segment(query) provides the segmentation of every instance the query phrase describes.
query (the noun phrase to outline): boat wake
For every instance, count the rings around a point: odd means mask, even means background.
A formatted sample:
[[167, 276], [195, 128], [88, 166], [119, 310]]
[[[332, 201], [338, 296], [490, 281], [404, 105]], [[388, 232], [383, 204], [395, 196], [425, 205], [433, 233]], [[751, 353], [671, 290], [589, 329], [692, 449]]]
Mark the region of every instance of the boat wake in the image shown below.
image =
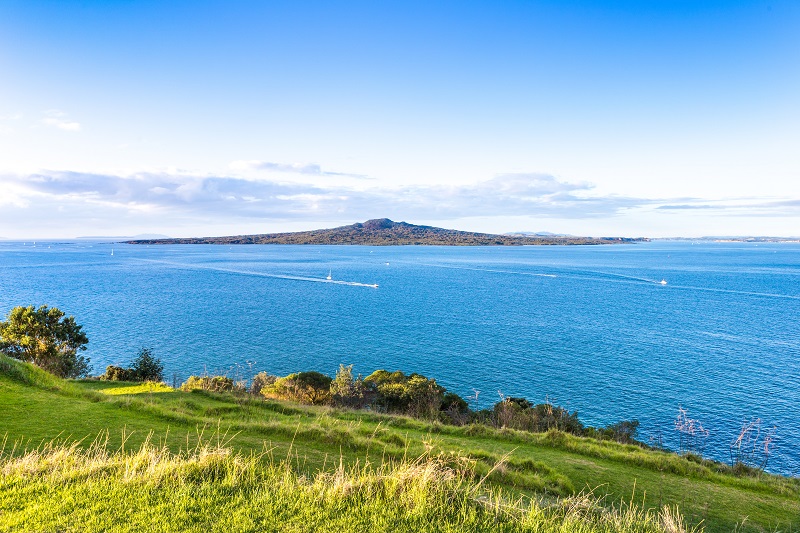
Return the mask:
[[317, 278], [311, 277], [280, 274], [274, 274], [248, 270], [209, 266], [150, 259], [135, 259], [139, 261], [162, 264], [188, 269], [217, 271], [234, 274], [263, 277], [288, 280], [321, 283], [372, 288], [378, 289], [378, 284], [371, 284], [352, 281], [336, 280], [325, 278]]
[[[498, 269], [490, 269], [427, 263], [414, 263], [418, 265], [430, 267], [495, 273], [555, 278], [576, 279], [597, 282], [631, 284], [638, 285], [654, 285], [665, 286], [669, 283], [664, 279], [654, 279], [608, 272], [589, 270], [574, 270], [553, 274], [538, 273]], [[724, 293], [769, 298], [800, 300], [800, 296], [782, 294], [735, 290], [719, 288], [669, 284], [671, 289]]]
[[495, 269], [491, 269], [448, 265], [425, 263], [414, 263], [423, 266], [427, 266], [439, 268], [484, 272], [508, 274], [528, 276], [554, 278], [558, 275], [552, 274], [530, 272]]

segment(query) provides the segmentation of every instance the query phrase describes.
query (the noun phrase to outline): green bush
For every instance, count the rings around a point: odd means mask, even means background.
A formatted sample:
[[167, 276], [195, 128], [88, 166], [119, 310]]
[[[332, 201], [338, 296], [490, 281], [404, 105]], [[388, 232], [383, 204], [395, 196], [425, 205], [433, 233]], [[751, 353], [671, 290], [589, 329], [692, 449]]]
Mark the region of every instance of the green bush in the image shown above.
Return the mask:
[[163, 365], [160, 359], [154, 357], [152, 349], [142, 347], [129, 368], [125, 368], [113, 365], [108, 366], [105, 373], [98, 378], [102, 380], [113, 381], [150, 381], [159, 382], [163, 381]]
[[99, 376], [99, 379], [109, 381], [134, 381], [134, 376], [131, 369], [112, 365], [108, 365], [103, 375]]
[[400, 371], [390, 372], [383, 370], [377, 370], [363, 380], [366, 386], [374, 390], [376, 394], [374, 403], [377, 409], [385, 412], [402, 413], [421, 418], [437, 418], [442, 405], [445, 389], [436, 383], [435, 379], [430, 379], [422, 375], [414, 373], [407, 375]]
[[279, 378], [272, 384], [262, 389], [261, 394], [269, 398], [285, 399], [313, 405], [322, 405], [330, 402], [331, 394], [330, 388], [333, 379], [319, 372], [312, 371], [295, 373]]
[[564, 408], [548, 403], [532, 405], [527, 399], [508, 397], [494, 405], [493, 419], [496, 426], [535, 432], [545, 432], [551, 430], [557, 430], [581, 436], [584, 432], [584, 428], [578, 417], [577, 412], [571, 413]]
[[224, 392], [234, 390], [234, 381], [226, 376], [191, 376], [180, 386], [180, 390], [185, 391], [200, 390], [216, 392]]
[[330, 388], [332, 403], [337, 406], [353, 408], [364, 408], [369, 400], [363, 379], [360, 375], [354, 379], [352, 370], [353, 365], [346, 366], [341, 364], [339, 370], [331, 383]]
[[257, 374], [253, 377], [251, 382], [250, 393], [257, 395], [261, 393], [262, 389], [275, 383], [277, 376], [272, 375], [262, 371]]
[[163, 374], [164, 366], [160, 359], [154, 357], [152, 349], [148, 348], [141, 348], [137, 356], [133, 361], [130, 369], [135, 381], [154, 381], [158, 382], [163, 381]]

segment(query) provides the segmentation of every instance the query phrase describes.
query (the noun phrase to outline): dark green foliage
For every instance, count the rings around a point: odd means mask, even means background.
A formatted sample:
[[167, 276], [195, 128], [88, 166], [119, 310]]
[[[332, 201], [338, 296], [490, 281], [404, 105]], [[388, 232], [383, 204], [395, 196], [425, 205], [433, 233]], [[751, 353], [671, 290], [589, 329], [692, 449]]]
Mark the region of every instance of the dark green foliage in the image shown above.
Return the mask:
[[441, 406], [441, 410], [444, 411], [454, 409], [460, 412], [469, 412], [469, 406], [467, 402], [457, 394], [452, 392], [447, 391], [443, 396]]
[[134, 381], [134, 376], [131, 369], [113, 365], [109, 365], [103, 375], [99, 376], [99, 379], [107, 381]]
[[520, 407], [522, 409], [529, 409], [535, 406], [525, 398], [517, 397], [507, 397], [506, 401], [513, 403]]
[[261, 389], [261, 394], [269, 398], [288, 399], [314, 405], [321, 405], [329, 402], [331, 395], [330, 389], [333, 379], [316, 371], [294, 373], [278, 379], [272, 384]]
[[442, 405], [445, 389], [437, 384], [435, 380], [415, 373], [406, 376], [402, 371], [390, 372], [383, 370], [379, 370], [364, 379], [365, 385], [374, 388], [376, 394], [375, 405], [378, 410], [387, 412], [402, 413], [421, 418], [437, 418]]
[[33, 306], [25, 307], [18, 306], [12, 309], [6, 322], [0, 322], [0, 352], [17, 359], [30, 362], [59, 377], [75, 378], [87, 375], [90, 370], [89, 359], [77, 353], [86, 349], [88, 338], [82, 331], [82, 326], [75, 323], [74, 317], [65, 317], [64, 313], [57, 308], [42, 306], [37, 309]]
[[639, 425], [639, 422], [636, 418], [628, 421], [621, 421], [608, 427], [613, 431], [614, 438], [617, 442], [626, 443], [635, 443]]
[[163, 372], [164, 366], [161, 360], [153, 356], [153, 351], [149, 348], [141, 348], [135, 359], [133, 361], [130, 369], [135, 381], [154, 381], [158, 382], [163, 381]]
[[200, 390], [216, 392], [224, 392], [234, 390], [234, 381], [226, 376], [215, 376], [211, 377], [207, 376], [190, 376], [188, 380], [181, 385], [180, 389], [184, 391]]
[[163, 381], [163, 364], [160, 359], [154, 357], [152, 349], [146, 348], [142, 348], [134, 360], [129, 368], [125, 368], [113, 365], [108, 366], [105, 373], [99, 377], [99, 379], [109, 381], [148, 381], [159, 382]]
[[583, 434], [583, 426], [578, 418], [577, 412], [570, 413], [564, 408], [548, 403], [532, 405], [527, 400], [519, 398], [507, 398], [494, 405], [494, 421], [497, 426], [536, 432], [543, 432], [551, 430], [557, 430], [578, 435]]
[[443, 395], [440, 409], [441, 413], [441, 417], [444, 422], [456, 425], [464, 425], [472, 421], [473, 415], [467, 402], [457, 394], [452, 392], [447, 392]]

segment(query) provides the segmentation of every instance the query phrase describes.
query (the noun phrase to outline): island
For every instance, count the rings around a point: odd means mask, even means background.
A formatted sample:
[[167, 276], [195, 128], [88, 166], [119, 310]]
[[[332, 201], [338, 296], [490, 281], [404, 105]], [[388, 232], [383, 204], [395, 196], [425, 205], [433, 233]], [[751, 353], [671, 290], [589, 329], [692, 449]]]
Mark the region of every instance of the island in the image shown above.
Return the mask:
[[382, 218], [335, 228], [296, 232], [213, 237], [150, 239], [140, 239], [124, 241], [129, 244], [219, 244], [223, 245], [244, 244], [303, 244], [326, 245], [373, 245], [377, 246], [396, 245], [492, 246], [555, 245], [594, 245], [645, 242], [645, 238], [553, 236], [501, 235], [461, 231], [393, 221], [387, 218]]

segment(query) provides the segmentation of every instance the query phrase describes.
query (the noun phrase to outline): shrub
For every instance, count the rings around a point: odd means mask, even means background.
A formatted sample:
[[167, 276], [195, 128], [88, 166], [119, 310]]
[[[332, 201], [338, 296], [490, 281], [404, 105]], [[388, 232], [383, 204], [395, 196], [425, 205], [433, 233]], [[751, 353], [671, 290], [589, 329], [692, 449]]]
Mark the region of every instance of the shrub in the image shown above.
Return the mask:
[[581, 436], [584, 432], [583, 424], [579, 421], [577, 412], [571, 413], [564, 408], [554, 405], [549, 402], [533, 405], [528, 401], [522, 398], [508, 397], [494, 405], [493, 419], [496, 426], [517, 429], [534, 432], [545, 432], [551, 430], [557, 430]]
[[452, 392], [446, 392], [443, 396], [440, 408], [443, 421], [459, 426], [464, 425], [470, 422], [472, 418], [472, 414], [466, 401], [458, 395]]
[[368, 400], [363, 378], [360, 375], [356, 378], [353, 377], [352, 369], [353, 365], [346, 366], [341, 364], [340, 367], [330, 386], [331, 398], [333, 403], [338, 406], [354, 408], [363, 408]]
[[154, 357], [152, 349], [146, 348], [142, 348], [132, 363], [131, 367], [125, 368], [113, 365], [108, 366], [105, 373], [98, 378], [102, 380], [115, 381], [153, 381], [158, 382], [163, 381], [163, 365], [160, 359]]
[[262, 389], [275, 383], [277, 376], [271, 375], [266, 372], [261, 371], [252, 378], [250, 390], [251, 393], [256, 395], [261, 393]]
[[331, 395], [330, 390], [332, 378], [318, 372], [312, 371], [295, 373], [276, 379], [272, 385], [263, 388], [260, 393], [266, 397], [291, 400], [314, 405], [329, 403]]
[[594, 438], [601, 440], [612, 440], [624, 444], [636, 444], [640, 445], [644, 444], [636, 439], [639, 425], [639, 421], [637, 419], [620, 421], [602, 428], [586, 427], [584, 430], [583, 436]]
[[374, 389], [376, 393], [375, 405], [378, 410], [389, 412], [404, 413], [412, 416], [424, 418], [437, 418], [442, 405], [445, 389], [436, 383], [435, 379], [430, 379], [422, 375], [414, 373], [407, 375], [400, 371], [390, 373], [385, 370], [378, 370], [363, 380], [365, 385]]
[[215, 376], [211, 377], [207, 376], [190, 376], [187, 381], [182, 384], [180, 388], [182, 391], [203, 390], [217, 392], [233, 391], [234, 387], [234, 381], [226, 376]]
[[130, 370], [135, 381], [155, 381], [159, 382], [163, 380], [163, 374], [164, 366], [160, 359], [154, 357], [152, 349], [148, 348], [141, 348], [135, 359], [133, 361]]
[[106, 369], [105, 373], [99, 377], [100, 380], [115, 381], [133, 381], [134, 379], [131, 369], [121, 367], [113, 365], [108, 365]]

